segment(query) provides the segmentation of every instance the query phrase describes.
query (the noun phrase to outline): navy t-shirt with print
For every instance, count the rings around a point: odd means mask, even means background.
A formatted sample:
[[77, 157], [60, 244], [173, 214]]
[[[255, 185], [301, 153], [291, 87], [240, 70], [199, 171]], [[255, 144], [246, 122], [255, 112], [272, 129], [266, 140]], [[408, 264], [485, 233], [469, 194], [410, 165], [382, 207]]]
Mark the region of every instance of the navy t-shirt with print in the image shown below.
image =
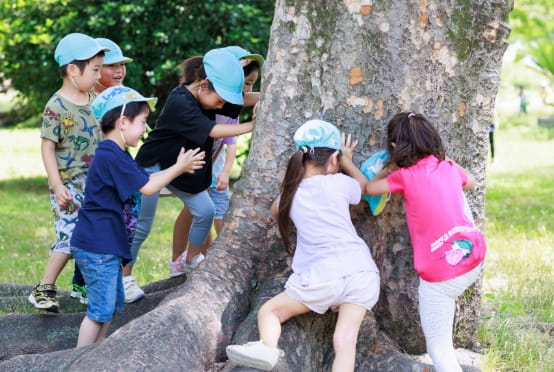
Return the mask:
[[135, 159], [143, 168], [159, 163], [162, 169], [166, 169], [175, 163], [181, 147], [187, 150], [199, 147], [206, 153], [205, 164], [201, 169], [196, 170], [194, 174], [183, 174], [172, 181], [171, 185], [185, 192], [195, 194], [205, 190], [210, 186], [212, 165], [211, 156], [213, 140], [209, 135], [215, 125], [215, 110], [204, 110], [185, 85], [180, 85], [171, 92], [160, 114], [155, 127], [141, 147]]
[[99, 144], [88, 172], [84, 203], [79, 212], [78, 220], [71, 239], [71, 245], [80, 249], [95, 253], [116, 255], [122, 258], [124, 263], [128, 262], [131, 258], [128, 236], [123, 214], [124, 206], [129, 199], [148, 182], [149, 176], [132, 158], [128, 152], [123, 150], [114, 142], [110, 140], [103, 140]]

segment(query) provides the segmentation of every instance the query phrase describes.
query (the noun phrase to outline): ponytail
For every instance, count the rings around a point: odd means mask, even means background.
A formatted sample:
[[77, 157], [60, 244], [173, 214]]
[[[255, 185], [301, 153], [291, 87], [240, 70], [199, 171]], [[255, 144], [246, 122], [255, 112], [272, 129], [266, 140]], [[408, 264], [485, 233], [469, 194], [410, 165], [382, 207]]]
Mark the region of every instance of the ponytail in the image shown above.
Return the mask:
[[303, 178], [304, 172], [303, 158], [304, 154], [302, 150], [297, 150], [291, 157], [289, 160], [284, 178], [281, 187], [278, 214], [278, 223], [279, 231], [286, 251], [291, 257], [294, 253], [294, 249], [290, 243], [290, 235], [289, 231], [291, 224], [290, 212], [295, 194]]

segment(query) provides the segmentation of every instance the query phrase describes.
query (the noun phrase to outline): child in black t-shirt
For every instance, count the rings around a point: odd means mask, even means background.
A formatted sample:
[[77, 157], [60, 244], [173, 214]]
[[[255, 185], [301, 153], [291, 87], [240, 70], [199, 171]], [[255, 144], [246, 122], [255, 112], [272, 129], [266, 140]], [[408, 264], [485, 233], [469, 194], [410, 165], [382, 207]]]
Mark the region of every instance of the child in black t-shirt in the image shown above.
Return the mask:
[[[200, 61], [197, 56], [183, 62], [184, 71], [180, 84], [170, 94], [154, 128], [137, 154], [136, 160], [148, 173], [169, 167], [175, 156], [176, 152], [180, 147], [191, 148], [199, 147], [207, 154], [211, 154], [214, 138], [236, 136], [253, 131], [253, 122], [234, 125], [216, 124], [215, 119], [216, 110], [221, 110], [226, 103], [237, 105], [243, 105], [243, 97], [242, 93], [244, 78], [242, 66], [234, 55], [222, 49], [210, 50]], [[193, 215], [193, 223], [190, 229], [188, 242], [176, 243], [175, 239], [186, 235], [186, 224], [178, 218], [175, 223], [174, 234], [173, 256], [169, 263], [170, 276], [177, 276], [197, 267], [204, 258], [201, 248], [210, 231], [215, 210], [207, 191], [211, 183], [212, 160], [208, 155], [204, 167], [191, 174], [182, 175], [174, 180], [167, 188], [181, 200]], [[143, 196], [140, 213], [133, 245], [134, 251], [138, 249], [149, 233], [157, 205], [158, 194], [148, 197]], [[197, 78], [192, 83], [186, 84], [191, 73]]]

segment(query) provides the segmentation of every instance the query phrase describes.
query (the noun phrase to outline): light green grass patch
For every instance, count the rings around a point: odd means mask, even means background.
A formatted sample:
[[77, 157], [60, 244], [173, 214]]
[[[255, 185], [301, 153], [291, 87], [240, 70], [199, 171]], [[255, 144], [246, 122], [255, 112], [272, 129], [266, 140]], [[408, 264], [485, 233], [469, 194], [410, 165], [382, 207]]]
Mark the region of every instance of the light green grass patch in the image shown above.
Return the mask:
[[495, 161], [487, 170], [486, 221], [486, 232], [488, 248], [483, 288], [484, 294], [479, 339], [486, 351], [483, 366], [484, 371], [517, 371], [525, 372], [554, 370], [554, 277], [553, 273], [554, 255], [553, 245], [554, 239], [554, 143], [544, 138], [540, 141], [513, 138], [514, 132], [502, 127], [496, 132], [497, 154]]

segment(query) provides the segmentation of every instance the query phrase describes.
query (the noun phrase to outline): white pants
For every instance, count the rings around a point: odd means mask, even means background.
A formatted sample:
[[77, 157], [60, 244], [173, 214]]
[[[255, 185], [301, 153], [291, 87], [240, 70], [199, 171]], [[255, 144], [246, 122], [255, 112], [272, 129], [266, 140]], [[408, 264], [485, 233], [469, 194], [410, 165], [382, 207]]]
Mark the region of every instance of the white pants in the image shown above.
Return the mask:
[[455, 300], [461, 294], [472, 284], [477, 280], [481, 273], [483, 266], [483, 262], [475, 268], [469, 272], [456, 278], [440, 282], [428, 282], [420, 278], [418, 290], [419, 294], [419, 312], [422, 326], [426, 341], [427, 351], [433, 361], [434, 366], [437, 372], [463, 372], [456, 358], [452, 334], [455, 309]]

